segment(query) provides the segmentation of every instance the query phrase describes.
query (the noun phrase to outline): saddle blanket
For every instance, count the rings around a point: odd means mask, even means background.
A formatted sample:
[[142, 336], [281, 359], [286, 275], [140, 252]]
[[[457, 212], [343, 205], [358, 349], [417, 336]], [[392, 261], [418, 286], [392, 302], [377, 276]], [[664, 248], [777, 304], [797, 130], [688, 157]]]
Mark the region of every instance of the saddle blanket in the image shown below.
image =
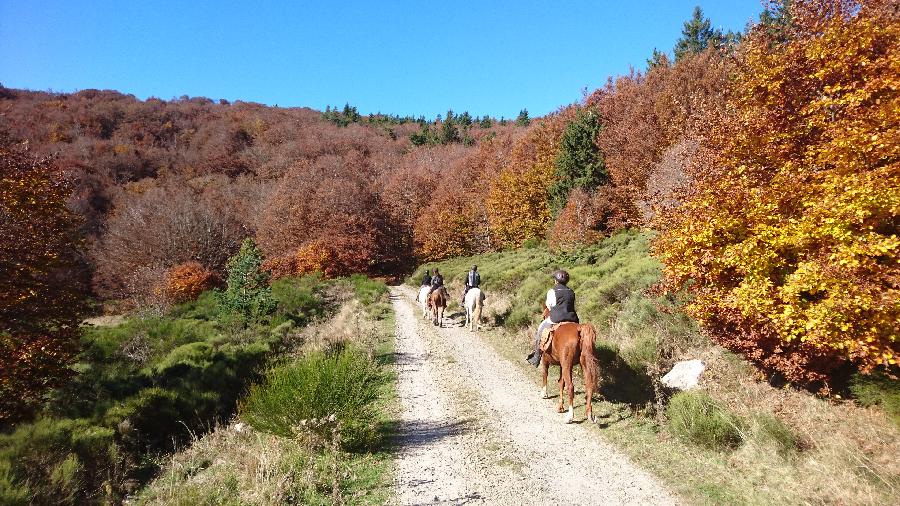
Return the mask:
[[552, 335], [557, 329], [563, 325], [569, 324], [573, 322], [560, 322], [552, 325], [546, 328], [542, 331], [541, 338], [540, 348], [542, 352], [546, 352], [551, 346], [552, 339]]

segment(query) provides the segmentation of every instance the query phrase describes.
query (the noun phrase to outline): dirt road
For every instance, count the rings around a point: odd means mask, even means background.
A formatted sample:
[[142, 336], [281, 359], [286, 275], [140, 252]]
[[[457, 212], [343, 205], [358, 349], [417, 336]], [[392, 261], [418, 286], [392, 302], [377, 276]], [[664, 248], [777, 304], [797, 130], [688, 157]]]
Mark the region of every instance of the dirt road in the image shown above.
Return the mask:
[[[391, 293], [397, 321], [398, 391], [402, 407], [400, 447], [395, 485], [399, 504], [676, 504], [676, 498], [653, 477], [638, 468], [603, 440], [589, 422], [563, 424], [565, 414], [556, 414], [555, 399], [543, 400], [532, 380], [475, 335], [453, 323], [442, 330], [423, 320], [412, 289], [396, 286]], [[584, 415], [576, 409], [576, 422]]]

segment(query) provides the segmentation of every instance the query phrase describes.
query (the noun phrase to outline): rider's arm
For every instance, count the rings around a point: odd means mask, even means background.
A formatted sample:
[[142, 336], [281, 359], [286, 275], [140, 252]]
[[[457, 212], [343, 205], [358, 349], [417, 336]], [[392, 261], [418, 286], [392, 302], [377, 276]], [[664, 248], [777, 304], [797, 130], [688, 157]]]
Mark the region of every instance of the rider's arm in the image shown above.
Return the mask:
[[547, 308], [549, 309], [556, 305], [556, 299], [555, 292], [553, 289], [549, 289], [547, 293], [545, 303]]

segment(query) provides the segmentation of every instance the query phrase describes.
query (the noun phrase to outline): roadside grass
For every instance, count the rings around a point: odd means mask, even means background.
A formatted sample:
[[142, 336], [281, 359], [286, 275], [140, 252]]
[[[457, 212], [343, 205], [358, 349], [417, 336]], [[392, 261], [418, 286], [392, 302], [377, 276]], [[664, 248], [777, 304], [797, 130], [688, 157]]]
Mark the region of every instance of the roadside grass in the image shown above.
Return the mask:
[[190, 446], [172, 456], [162, 473], [138, 496], [137, 504], [385, 504], [392, 496], [393, 463], [389, 443], [397, 414], [393, 360], [395, 319], [390, 307], [386, 285], [356, 276], [331, 282], [326, 296], [335, 302], [333, 312], [305, 327], [288, 331], [285, 353], [271, 364], [264, 378], [255, 384], [241, 400], [239, 419], [204, 436], [195, 438]]
[[[367, 314], [384, 314], [386, 288], [352, 278], [328, 282], [316, 275], [275, 281], [272, 292], [276, 312], [253, 322], [223, 312], [214, 293], [208, 291], [195, 300], [175, 307], [160, 316], [147, 313], [124, 318], [114, 326], [85, 327], [82, 334], [83, 350], [74, 366], [76, 375], [66, 387], [53, 392], [39, 418], [0, 435], [0, 504], [118, 502], [132, 495], [156, 475], [167, 455], [234, 416], [237, 402], [249, 385], [258, 381], [272, 358], [294, 353], [305, 328], [338, 308], [359, 289], [368, 303], [357, 307]], [[368, 348], [365, 355], [374, 354], [375, 348]]]
[[[900, 492], [900, 462], [895, 453], [900, 431], [892, 419], [898, 381], [876, 376], [858, 380], [852, 389], [859, 403], [817, 397], [792, 388], [773, 388], [747, 361], [709, 342], [679, 307], [687, 301], [686, 293], [665, 298], [646, 295], [647, 289], [659, 280], [659, 265], [648, 255], [648, 233], [624, 232], [593, 246], [570, 252], [554, 252], [540, 246], [422, 265], [406, 282], [416, 287], [424, 268], [440, 267], [455, 300], [461, 292], [462, 278], [473, 263], [478, 264], [487, 296], [485, 313], [488, 324], [478, 335], [534, 379], [536, 396], [539, 374], [522, 360], [532, 345], [539, 307], [553, 270], [561, 266], [570, 271], [582, 322], [592, 322], [599, 330], [597, 349], [601, 372], [599, 400], [593, 410], [599, 417], [596, 431], [660, 478], [688, 502], [700, 504], [796, 504], [800, 503], [891, 504]], [[709, 399], [703, 402], [671, 404], [670, 392], [658, 388], [657, 378], [677, 360], [701, 358], [707, 367], [698, 390], [687, 395]], [[670, 428], [670, 410], [711, 430], [683, 438]], [[552, 368], [549, 380], [555, 382], [559, 368]], [[580, 371], [575, 385], [580, 391]]]

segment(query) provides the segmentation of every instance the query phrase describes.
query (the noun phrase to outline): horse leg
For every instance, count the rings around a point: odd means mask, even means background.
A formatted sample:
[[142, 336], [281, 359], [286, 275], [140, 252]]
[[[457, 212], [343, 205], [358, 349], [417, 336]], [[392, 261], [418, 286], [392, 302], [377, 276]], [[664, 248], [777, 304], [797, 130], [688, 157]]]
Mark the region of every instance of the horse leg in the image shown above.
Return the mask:
[[570, 423], [573, 421], [574, 413], [574, 387], [572, 377], [572, 360], [569, 358], [560, 362], [564, 362], [561, 366], [563, 379], [565, 383], [569, 406], [568, 409], [568, 413], [566, 417], [566, 423]]
[[585, 416], [592, 424], [595, 420], [592, 411], [592, 398], [596, 380], [591, 372], [589, 367], [586, 366], [589, 359], [583, 353], [580, 360], [584, 380], [586, 401]]
[[559, 389], [559, 393], [557, 411], [558, 413], [562, 413], [565, 411], [563, 402], [564, 396], [564, 385], [565, 385], [563, 377], [563, 372], [562, 365], [560, 365], [560, 373], [558, 381]]
[[542, 387], [543, 385], [542, 394], [542, 399], [548, 399], [549, 397], [547, 389], [548, 379], [549, 365], [546, 361], [542, 361]]

